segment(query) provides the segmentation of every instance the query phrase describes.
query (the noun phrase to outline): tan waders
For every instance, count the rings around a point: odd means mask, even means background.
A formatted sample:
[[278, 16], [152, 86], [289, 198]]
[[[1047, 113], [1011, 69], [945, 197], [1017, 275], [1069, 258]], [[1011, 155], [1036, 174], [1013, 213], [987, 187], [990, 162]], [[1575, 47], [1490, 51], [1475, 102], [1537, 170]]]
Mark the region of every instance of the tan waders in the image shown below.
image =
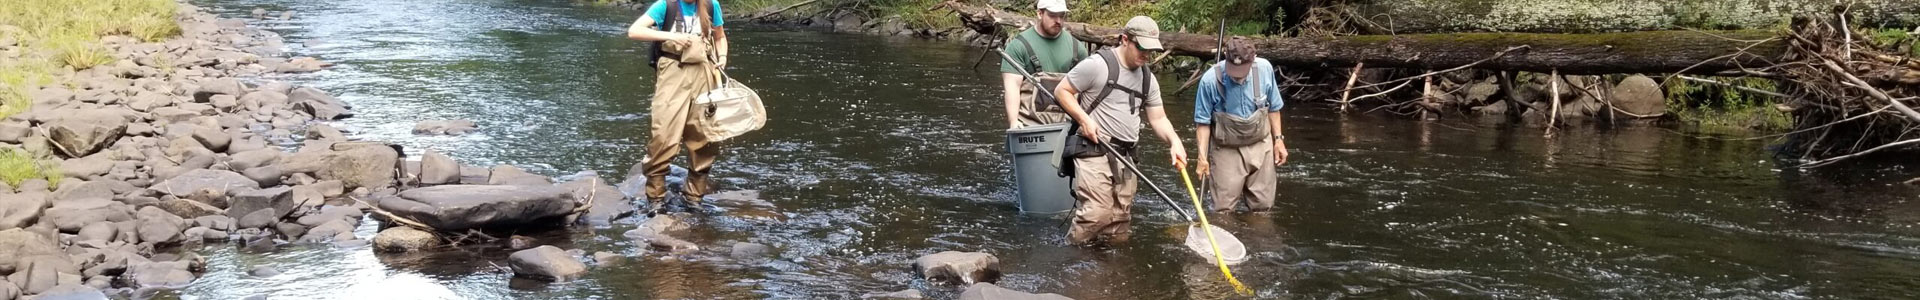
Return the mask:
[[1098, 242], [1119, 243], [1127, 241], [1130, 237], [1130, 211], [1137, 187], [1137, 178], [1116, 160], [1106, 155], [1075, 159], [1075, 173], [1072, 180], [1074, 198], [1079, 202], [1074, 210], [1068, 234], [1069, 243], [1076, 245], [1084, 245]]
[[650, 139], [647, 145], [647, 160], [644, 166], [646, 177], [646, 197], [656, 208], [664, 204], [667, 191], [665, 177], [670, 173], [670, 162], [680, 151], [683, 144], [690, 152], [691, 167], [683, 192], [691, 203], [711, 191], [707, 177], [720, 151], [717, 144], [711, 142], [698, 127], [695, 100], [698, 96], [717, 87], [718, 74], [713, 65], [706, 61], [707, 53], [711, 47], [705, 40], [693, 43], [670, 41], [661, 43], [665, 51], [679, 54], [685, 60], [662, 56], [657, 62], [657, 79], [650, 111]]
[[1267, 140], [1254, 144], [1231, 148], [1215, 147], [1209, 152], [1211, 168], [1210, 172], [1212, 199], [1212, 210], [1219, 212], [1231, 211], [1236, 204], [1244, 199], [1250, 211], [1269, 211], [1275, 203], [1277, 177], [1272, 140]]

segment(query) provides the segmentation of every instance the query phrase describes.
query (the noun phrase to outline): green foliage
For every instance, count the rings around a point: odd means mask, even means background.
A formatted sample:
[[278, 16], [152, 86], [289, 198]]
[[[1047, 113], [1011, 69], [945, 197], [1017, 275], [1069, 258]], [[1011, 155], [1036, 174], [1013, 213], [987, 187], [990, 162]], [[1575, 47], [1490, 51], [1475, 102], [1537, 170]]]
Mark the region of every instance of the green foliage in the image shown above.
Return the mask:
[[43, 155], [37, 155], [18, 148], [0, 148], [0, 180], [12, 186], [18, 186], [21, 182], [31, 179], [39, 178], [47, 180], [52, 185], [57, 185], [63, 176], [56, 163], [52, 160], [42, 159]]
[[1217, 31], [1222, 18], [1226, 18], [1231, 34], [1257, 34], [1265, 29], [1267, 18], [1273, 17], [1264, 13], [1266, 1], [1238, 0], [1170, 0], [1159, 2], [1152, 17], [1154, 17], [1163, 30], [1199, 33], [1209, 33]]
[[[1792, 121], [1790, 116], [1774, 108], [1780, 99], [1721, 85], [1697, 83], [1675, 78], [1664, 83], [1667, 110], [1684, 122], [1706, 132], [1729, 133], [1752, 130], [1765, 131], [1776, 131], [1790, 128]], [[1742, 77], [1715, 77], [1709, 79], [1734, 85], [1766, 91], [1778, 91], [1777, 82], [1769, 79]]]
[[1920, 57], [1920, 45], [1916, 45], [1916, 41], [1920, 38], [1905, 30], [1901, 29], [1886, 28], [1873, 30], [1866, 32], [1872, 39], [1874, 46], [1886, 51], [1895, 52], [1901, 52], [1914, 57]]
[[39, 86], [52, 83], [52, 74], [64, 68], [80, 70], [108, 63], [113, 60], [112, 53], [99, 41], [102, 35], [126, 35], [146, 41], [157, 41], [180, 34], [180, 29], [174, 19], [178, 5], [174, 0], [4, 0], [5, 4], [0, 6], [0, 37], [16, 40], [28, 50], [22, 58], [0, 61], [0, 118], [27, 110], [29, 92]]

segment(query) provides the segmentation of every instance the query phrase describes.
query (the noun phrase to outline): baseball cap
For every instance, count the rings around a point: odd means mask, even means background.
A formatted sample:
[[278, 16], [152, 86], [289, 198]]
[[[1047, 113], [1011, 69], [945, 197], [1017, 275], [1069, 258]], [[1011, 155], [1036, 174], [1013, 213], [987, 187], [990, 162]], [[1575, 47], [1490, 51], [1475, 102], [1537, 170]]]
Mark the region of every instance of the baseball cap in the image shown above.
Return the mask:
[[1228, 75], [1238, 78], [1245, 78], [1252, 68], [1257, 57], [1257, 53], [1251, 42], [1247, 38], [1239, 36], [1235, 36], [1227, 40], [1224, 55]]
[[1068, 7], [1065, 0], [1038, 0], [1036, 4], [1037, 8], [1041, 10], [1058, 13], [1062, 13], [1069, 12]]
[[1164, 50], [1159, 38], [1160, 32], [1156, 22], [1150, 18], [1145, 16], [1135, 16], [1127, 22], [1124, 29], [1124, 33], [1131, 37], [1139, 44], [1141, 48], [1149, 50]]

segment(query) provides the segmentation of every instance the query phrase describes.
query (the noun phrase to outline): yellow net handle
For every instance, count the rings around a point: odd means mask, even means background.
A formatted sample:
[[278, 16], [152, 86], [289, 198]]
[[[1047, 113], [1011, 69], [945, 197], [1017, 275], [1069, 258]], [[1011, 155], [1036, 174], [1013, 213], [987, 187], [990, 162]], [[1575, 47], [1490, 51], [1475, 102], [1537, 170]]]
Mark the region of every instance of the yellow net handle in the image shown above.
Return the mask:
[[1212, 250], [1216, 264], [1224, 276], [1234, 288], [1236, 292], [1242, 295], [1252, 295], [1252, 291], [1235, 278], [1226, 264], [1218, 243], [1213, 234], [1205, 212], [1206, 212], [1194, 187], [1186, 169], [1182, 167], [1181, 172], [1182, 178], [1195, 209], [1195, 215], [1198, 216], [1202, 226], [1201, 230], [1205, 233]]

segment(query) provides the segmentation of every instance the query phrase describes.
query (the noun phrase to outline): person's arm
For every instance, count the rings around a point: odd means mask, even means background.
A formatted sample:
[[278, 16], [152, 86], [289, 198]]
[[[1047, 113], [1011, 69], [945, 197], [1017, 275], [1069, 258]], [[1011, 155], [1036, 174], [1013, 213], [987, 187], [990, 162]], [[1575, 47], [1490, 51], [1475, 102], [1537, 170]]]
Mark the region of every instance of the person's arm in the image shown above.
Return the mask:
[[656, 2], [654, 6], [648, 9], [647, 13], [643, 14], [634, 24], [630, 26], [627, 32], [627, 37], [630, 39], [648, 42], [656, 42], [672, 40], [689, 39], [694, 38], [694, 35], [668, 32], [658, 30], [658, 20], [664, 19], [665, 8], [663, 2]]
[[1271, 129], [1270, 135], [1273, 139], [1275, 160], [1275, 165], [1282, 165], [1286, 163], [1290, 154], [1284, 141], [1281, 109], [1284, 107], [1284, 100], [1278, 88], [1277, 80], [1273, 79], [1276, 73], [1270, 66], [1267, 70], [1262, 70], [1264, 91], [1271, 102], [1268, 116]]
[[1196, 148], [1197, 156], [1196, 174], [1201, 177], [1207, 177], [1210, 172], [1209, 149], [1211, 130], [1211, 113], [1214, 109], [1214, 102], [1220, 95], [1216, 94], [1217, 89], [1208, 88], [1218, 84], [1212, 68], [1209, 68], [1207, 73], [1203, 74], [1197, 85], [1195, 100], [1194, 118], [1196, 126]]
[[[1282, 134], [1283, 130], [1282, 121], [1282, 113], [1278, 111], [1272, 111], [1267, 115], [1271, 125], [1271, 135], [1273, 139], [1275, 161], [1276, 165], [1281, 165], [1285, 164], [1288, 158], [1289, 154]], [[1203, 140], [1201, 143], [1205, 143]]]
[[714, 39], [714, 45], [718, 55], [715, 64], [717, 68], [723, 68], [728, 64], [729, 44], [724, 24], [723, 14], [720, 3], [716, 0], [711, 2], [712, 12], [711, 18], [714, 20], [714, 26], [711, 33]]
[[[1054, 95], [1061, 101], [1058, 101], [1064, 111], [1073, 118], [1074, 121], [1079, 123], [1081, 135], [1086, 138], [1097, 144], [1101, 142], [1099, 134], [1099, 127], [1097, 123], [1093, 122], [1077, 101], [1069, 100], [1070, 99], [1079, 99], [1080, 92], [1075, 86], [1072, 80], [1067, 81], [1062, 81], [1054, 90]], [[1077, 67], [1075, 71], [1079, 71]]]
[[[1023, 81], [1022, 75], [1009, 73], [1002, 73], [1002, 79], [1004, 99], [1004, 108], [1007, 115], [1008, 128], [1013, 129], [1021, 127], [1021, 123], [1018, 116], [1020, 101], [1019, 88]], [[1041, 88], [1045, 87], [1036, 87], [1036, 89]]]
[[1170, 157], [1173, 165], [1183, 170], [1187, 167], [1186, 160], [1186, 151], [1182, 141], [1168, 119], [1165, 110], [1163, 106], [1152, 106], [1147, 109], [1147, 116], [1151, 125], [1157, 136], [1170, 144]]

